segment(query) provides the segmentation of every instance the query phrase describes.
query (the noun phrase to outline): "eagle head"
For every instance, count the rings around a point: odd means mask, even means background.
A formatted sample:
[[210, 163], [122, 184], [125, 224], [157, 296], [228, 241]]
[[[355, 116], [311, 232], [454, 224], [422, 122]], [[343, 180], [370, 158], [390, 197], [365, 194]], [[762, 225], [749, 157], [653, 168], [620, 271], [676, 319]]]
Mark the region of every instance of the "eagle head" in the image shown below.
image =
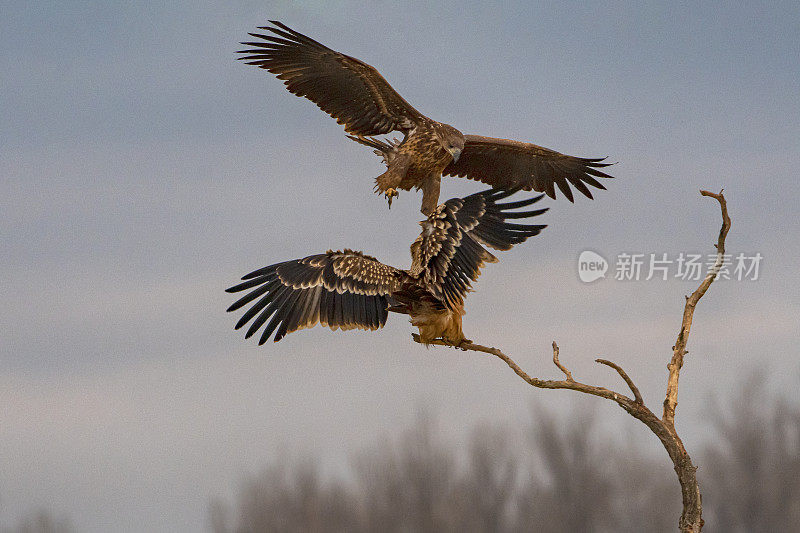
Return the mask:
[[465, 141], [464, 135], [458, 129], [446, 124], [440, 124], [440, 128], [437, 128], [437, 134], [442, 145], [453, 157], [453, 162], [457, 161], [464, 147]]

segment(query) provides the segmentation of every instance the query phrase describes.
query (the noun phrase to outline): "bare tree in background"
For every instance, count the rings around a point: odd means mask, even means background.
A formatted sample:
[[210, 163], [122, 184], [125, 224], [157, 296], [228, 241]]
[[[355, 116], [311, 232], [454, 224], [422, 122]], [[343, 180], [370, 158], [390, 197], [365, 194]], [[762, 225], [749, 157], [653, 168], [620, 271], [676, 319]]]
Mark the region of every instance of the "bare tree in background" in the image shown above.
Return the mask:
[[[237, 532], [291, 531], [316, 533], [335, 531], [359, 531], [361, 525], [358, 520], [358, 514], [352, 511], [359, 505], [353, 498], [351, 491], [339, 483], [321, 481], [318, 467], [315, 462], [307, 460], [290, 466], [286, 461], [280, 461], [260, 474], [247, 479], [240, 494]], [[214, 531], [229, 531], [224, 506], [219, 502], [214, 502], [211, 511], [211, 518]]]
[[709, 446], [704, 455], [705, 466], [701, 472], [707, 490], [706, 507], [715, 531], [726, 532], [777, 531], [797, 531], [800, 526], [800, 406], [790, 404], [784, 400], [773, 398], [761, 375], [754, 375], [740, 388], [737, 397], [726, 403], [727, 409], [718, 409], [713, 421], [720, 435], [714, 446]]
[[0, 527], [0, 532], [5, 533], [70, 533], [74, 531], [69, 521], [63, 517], [58, 517], [46, 510], [40, 509], [21, 519], [16, 526], [9, 528], [4, 528]]
[[607, 459], [612, 456], [590, 441], [596, 420], [588, 413], [579, 413], [567, 427], [555, 417], [546, 415], [538, 408], [537, 424], [529, 430], [533, 453], [540, 458], [541, 467], [544, 471], [544, 479], [537, 479], [535, 475], [528, 479], [518, 500], [520, 529], [526, 524], [540, 524], [543, 532], [611, 530], [615, 516], [609, 512], [615, 496], [613, 490], [617, 477], [612, 470], [615, 465]]
[[467, 463], [458, 488], [459, 514], [466, 523], [479, 530], [489, 533], [508, 531], [511, 527], [516, 511], [511, 509], [519, 478], [520, 460], [516, 453], [508, 431], [483, 425], [474, 430], [468, 448]]
[[[530, 523], [537, 523], [537, 529], [549, 533], [571, 533], [577, 531], [608, 532], [658, 530], [681, 506], [675, 494], [645, 490], [654, 486], [672, 488], [660, 478], [643, 486], [625, 472], [658, 472], [660, 466], [634, 449], [628, 450], [598, 437], [589, 420], [577, 414], [567, 423], [541, 409], [535, 409], [528, 430], [531, 447], [518, 446], [522, 437], [506, 428], [482, 426], [475, 429], [463, 447], [446, 443], [430, 417], [423, 417], [393, 441], [384, 440], [352, 459], [353, 483], [297, 484], [298, 476], [321, 477], [302, 473], [315, 464], [306, 461], [287, 466], [286, 462], [244, 482], [238, 497], [239, 511], [232, 524], [227, 509], [218, 501], [211, 506], [211, 520], [214, 533], [309, 532], [309, 526], [322, 524], [322, 531], [375, 532], [449, 532], [520, 533], [532, 530]], [[332, 509], [301, 504], [311, 500], [337, 502]], [[538, 461], [526, 460], [532, 453]], [[318, 515], [310, 519], [309, 511]]]
[[566, 425], [562, 418], [547, 414], [542, 408], [535, 408], [535, 422], [528, 430], [531, 445], [528, 450], [538, 461], [538, 468], [529, 468], [524, 482], [516, 496], [516, 521], [514, 531], [530, 530], [530, 524], [536, 524], [536, 529], [548, 533], [565, 533], [573, 531], [606, 531], [610, 532], [667, 531], [674, 520], [674, 515], [680, 508], [680, 503], [668, 479], [669, 467], [645, 456], [633, 445], [622, 446], [618, 442], [598, 439], [597, 418], [592, 411], [576, 411]]
[[[554, 340], [553, 345], [553, 362], [565, 376], [564, 380], [546, 380], [529, 376], [508, 356], [498, 349], [472, 343], [460, 343], [457, 348], [491, 354], [501, 359], [520, 377], [534, 387], [546, 389], [568, 389], [604, 398], [615, 402], [633, 417], [641, 421], [658, 437], [671, 459], [681, 487], [683, 509], [679, 521], [679, 529], [686, 533], [699, 533], [703, 527], [701, 495], [696, 475], [696, 469], [675, 428], [675, 414], [680, 373], [683, 363], [695, 307], [713, 282], [724, 261], [725, 239], [732, 223], [728, 215], [726, 201], [722, 193], [717, 194], [701, 190], [701, 195], [714, 198], [719, 202], [723, 220], [716, 246], [717, 258], [708, 275], [691, 295], [686, 297], [681, 326], [668, 367], [669, 371], [666, 396], [663, 405], [663, 415], [659, 417], [645, 405], [638, 388], [630, 377], [619, 365], [605, 359], [596, 359], [598, 363], [611, 367], [619, 374], [631, 391], [633, 398], [612, 390], [583, 383], [574, 379], [571, 372], [559, 361], [559, 348]], [[451, 345], [443, 341], [435, 341], [431, 344]], [[419, 336], [415, 334], [414, 339], [420, 343]]]
[[363, 492], [365, 507], [365, 526], [367, 531], [414, 531], [429, 533], [454, 530], [458, 525], [454, 521], [457, 517], [455, 496], [452, 489], [456, 483], [456, 465], [452, 453], [439, 437], [429, 416], [423, 415], [416, 426], [402, 436], [399, 443], [383, 443], [373, 450], [356, 458], [355, 467]]

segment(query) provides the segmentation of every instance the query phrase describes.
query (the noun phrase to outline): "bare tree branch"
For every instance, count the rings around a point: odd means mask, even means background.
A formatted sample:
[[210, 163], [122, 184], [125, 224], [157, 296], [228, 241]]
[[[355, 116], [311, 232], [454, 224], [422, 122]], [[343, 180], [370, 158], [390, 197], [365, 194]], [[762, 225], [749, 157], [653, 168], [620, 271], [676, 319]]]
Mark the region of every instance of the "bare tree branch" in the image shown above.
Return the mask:
[[[673, 349], [673, 355], [668, 367], [669, 371], [668, 384], [663, 415], [660, 419], [644, 403], [638, 388], [626, 372], [617, 364], [604, 359], [597, 359], [596, 362], [614, 368], [633, 393], [633, 399], [612, 390], [582, 383], [574, 379], [571, 372], [560, 362], [558, 345], [553, 341], [553, 363], [565, 376], [566, 380], [545, 380], [530, 376], [508, 356], [498, 349], [464, 341], [456, 346], [441, 340], [435, 340], [430, 343], [494, 355], [504, 361], [518, 376], [534, 387], [545, 389], [568, 389], [604, 398], [615, 402], [632, 416], [644, 423], [661, 441], [672, 461], [681, 486], [683, 509], [679, 522], [679, 531], [687, 533], [699, 533], [703, 527], [701, 494], [696, 476], [696, 468], [675, 429], [674, 420], [678, 389], [679, 374], [682, 367], [695, 307], [716, 277], [724, 261], [725, 239], [732, 223], [728, 215], [726, 201], [722, 193], [717, 194], [702, 190], [701, 195], [715, 198], [720, 203], [723, 221], [716, 246], [717, 257], [714, 265], [699, 287], [686, 300], [680, 333]], [[419, 335], [413, 334], [413, 340], [420, 342]]]
[[634, 395], [635, 401], [640, 404], [643, 404], [643, 400], [639, 390], [632, 380], [624, 370], [618, 365], [608, 360], [602, 359], [595, 359], [596, 362], [610, 367], [617, 371], [620, 376], [624, 380], [631, 390]]
[[727, 209], [727, 205], [721, 190], [718, 195], [701, 189], [701, 195], [715, 198], [720, 203], [723, 221], [716, 246], [717, 254], [714, 266], [698, 288], [686, 299], [681, 326], [676, 342], [673, 348], [673, 356], [668, 366], [669, 376], [662, 420], [674, 428], [674, 421], [678, 390], [679, 375], [683, 364], [684, 356], [687, 352], [685, 348], [691, 328], [695, 308], [700, 299], [706, 292], [716, 277], [724, 261], [725, 240], [731, 224]]
[[554, 340], [552, 344], [553, 352], [553, 361], [556, 366], [564, 373], [566, 377], [566, 381], [570, 382], [574, 382], [571, 372], [562, 365], [559, 360], [559, 348], [556, 342]]

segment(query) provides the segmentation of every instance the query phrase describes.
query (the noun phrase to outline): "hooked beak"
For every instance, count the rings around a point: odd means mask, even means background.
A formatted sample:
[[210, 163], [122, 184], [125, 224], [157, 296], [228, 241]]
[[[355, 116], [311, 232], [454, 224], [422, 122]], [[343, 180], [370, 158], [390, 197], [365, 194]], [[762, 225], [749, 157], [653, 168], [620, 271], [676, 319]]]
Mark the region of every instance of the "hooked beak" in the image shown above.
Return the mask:
[[458, 160], [461, 154], [461, 150], [456, 149], [452, 151], [451, 154], [453, 158], [453, 163], [456, 163]]

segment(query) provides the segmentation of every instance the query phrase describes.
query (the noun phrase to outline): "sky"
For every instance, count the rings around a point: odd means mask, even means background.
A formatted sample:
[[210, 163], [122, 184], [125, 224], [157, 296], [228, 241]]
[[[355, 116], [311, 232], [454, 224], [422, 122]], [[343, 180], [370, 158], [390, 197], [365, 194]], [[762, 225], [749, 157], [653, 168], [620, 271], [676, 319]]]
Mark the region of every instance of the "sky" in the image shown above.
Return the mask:
[[[791, 400], [798, 401], [800, 289], [791, 283], [800, 253], [796, 170], [800, 161], [800, 10], [797, 3], [610, 3], [226, 2], [121, 3], [117, 2], [0, 2], [0, 296], [0, 526], [41, 507], [67, 514], [80, 532], [195, 531], [207, 528], [209, 498], [234, 495], [242, 478], [286, 454], [315, 456], [335, 471], [357, 450], [411, 422], [422, 408], [439, 414], [443, 429], [456, 445], [476, 423], [528, 420], [533, 399], [563, 416], [600, 402], [573, 392], [532, 390], [499, 361], [479, 354], [414, 345], [406, 318], [393, 316], [381, 332], [302, 331], [261, 347], [232, 329], [238, 317], [224, 312], [233, 298], [222, 291], [246, 273], [271, 263], [344, 247], [360, 249], [398, 268], [409, 265], [408, 247], [418, 232], [420, 194], [403, 191], [390, 210], [371, 188], [383, 165], [370, 151], [345, 139], [342, 128], [308, 101], [292, 96], [274, 76], [234, 60], [248, 33], [273, 18], [376, 67], [405, 99], [426, 115], [470, 133], [530, 141], [574, 156], [608, 156], [615, 179], [590, 199], [547, 201], [546, 231], [487, 266], [466, 303], [465, 334], [476, 342], [500, 347], [532, 375], [559, 378], [549, 359], [554, 338], [576, 379], [625, 390], [614, 374], [592, 362], [598, 355], [618, 362], [635, 379], [653, 410], [663, 401], [667, 363], [679, 327], [684, 298], [698, 283], [679, 279], [614, 280], [614, 258], [621, 253], [712, 253], [720, 222], [719, 206], [697, 191], [725, 189], [733, 224], [727, 243], [729, 253], [762, 254], [758, 280], [716, 282], [698, 306], [681, 382], [677, 426], [690, 452], [714, 436], [706, 423], [709, 407], [757, 367]], [[642, 426], [610, 404], [596, 406], [608, 430], [630, 433], [655, 454], [664, 452]], [[578, 277], [578, 257], [585, 249], [598, 253], [612, 264], [606, 278], [584, 284]], [[476, 182], [445, 178], [441, 200], [482, 190]]]

